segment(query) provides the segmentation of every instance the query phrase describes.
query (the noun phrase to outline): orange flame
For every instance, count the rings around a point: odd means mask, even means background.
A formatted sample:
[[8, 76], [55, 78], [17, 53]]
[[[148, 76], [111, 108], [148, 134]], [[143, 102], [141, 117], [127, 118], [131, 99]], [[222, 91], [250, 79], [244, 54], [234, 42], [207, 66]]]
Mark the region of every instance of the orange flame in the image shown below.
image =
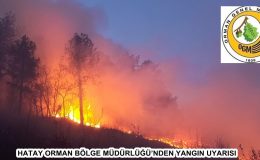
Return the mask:
[[[80, 114], [79, 109], [73, 106], [69, 106], [68, 109], [69, 111], [64, 114], [62, 110], [54, 116], [57, 118], [63, 118], [68, 119], [76, 123], [80, 124]], [[86, 111], [84, 115], [85, 119], [84, 117], [84, 125], [87, 126], [95, 128], [100, 128], [101, 126], [100, 121], [95, 121], [95, 119], [93, 117], [94, 114], [92, 110], [91, 109], [91, 105], [89, 104]]]

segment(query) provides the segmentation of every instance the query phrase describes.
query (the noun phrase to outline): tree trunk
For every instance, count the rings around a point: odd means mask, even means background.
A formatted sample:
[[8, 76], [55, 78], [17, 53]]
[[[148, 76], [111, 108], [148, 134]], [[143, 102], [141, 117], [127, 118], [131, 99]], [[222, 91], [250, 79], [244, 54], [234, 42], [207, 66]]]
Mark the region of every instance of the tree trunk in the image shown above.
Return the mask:
[[48, 96], [41, 94], [41, 95], [41, 100], [43, 98], [45, 104], [47, 109], [47, 117], [50, 117], [51, 114], [50, 107], [49, 97], [51, 96], [47, 95]]
[[64, 119], [66, 115], [65, 113], [66, 109], [65, 111], [65, 96], [63, 97], [62, 95], [62, 99], [63, 111], [63, 115]]
[[21, 113], [22, 106], [23, 100], [23, 95], [24, 87], [23, 89], [24, 85], [24, 66], [25, 68], [24, 64], [25, 66], [24, 61], [24, 57], [22, 57], [22, 64], [20, 72], [20, 78], [19, 93], [19, 98], [18, 111], [20, 115]]
[[40, 95], [40, 104], [41, 116], [44, 117], [43, 108], [42, 99], [42, 95]]
[[79, 99], [80, 109], [79, 107], [80, 111], [80, 124], [83, 125], [84, 124], [84, 120], [83, 107], [83, 99], [82, 84], [81, 75], [79, 71], [78, 73], [78, 80], [79, 94]]
[[20, 83], [19, 92], [19, 96], [18, 109], [19, 114], [21, 114], [22, 105], [23, 101], [23, 78]]

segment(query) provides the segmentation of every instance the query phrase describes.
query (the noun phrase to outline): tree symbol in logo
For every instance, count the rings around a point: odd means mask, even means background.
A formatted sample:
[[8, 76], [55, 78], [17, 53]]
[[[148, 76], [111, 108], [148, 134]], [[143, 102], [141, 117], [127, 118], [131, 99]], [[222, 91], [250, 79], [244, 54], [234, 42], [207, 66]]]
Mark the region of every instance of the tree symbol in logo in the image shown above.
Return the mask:
[[[236, 33], [236, 37], [239, 38], [243, 35], [245, 40], [249, 42], [251, 42], [257, 38], [259, 33], [258, 34], [257, 28], [252, 25], [252, 24], [248, 22], [248, 17], [245, 17], [244, 21], [241, 24], [234, 32]], [[243, 25], [245, 25], [244, 30], [244, 32], [242, 32], [241, 27], [242, 29]]]

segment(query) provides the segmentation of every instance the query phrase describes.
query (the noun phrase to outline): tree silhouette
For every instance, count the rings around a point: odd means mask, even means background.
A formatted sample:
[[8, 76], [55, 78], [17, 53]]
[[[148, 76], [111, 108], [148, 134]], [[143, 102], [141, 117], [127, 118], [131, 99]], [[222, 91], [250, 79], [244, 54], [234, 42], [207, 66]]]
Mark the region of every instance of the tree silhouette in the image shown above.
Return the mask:
[[35, 103], [34, 105], [39, 108], [40, 108], [41, 114], [41, 116], [44, 116], [44, 110], [46, 110], [46, 113], [47, 117], [51, 115], [51, 109], [50, 109], [52, 94], [52, 86], [50, 80], [50, 74], [47, 69], [46, 66], [42, 66], [42, 64], [38, 69], [39, 76], [38, 74], [37, 79], [37, 81], [34, 86], [34, 94], [33, 98], [35, 98]]
[[83, 125], [84, 121], [83, 101], [83, 82], [85, 78], [89, 78], [88, 76], [84, 75], [85, 70], [83, 70], [83, 68], [87, 68], [87, 69], [95, 64], [96, 60], [96, 55], [93, 42], [92, 41], [88, 36], [88, 35], [81, 33], [82, 34], [75, 33], [72, 39], [69, 40], [69, 44], [66, 50], [69, 56], [70, 66], [72, 67], [77, 78], [78, 94], [79, 98], [80, 110], [80, 124]]
[[18, 109], [19, 113], [21, 112], [23, 100], [23, 96], [25, 91], [30, 91], [30, 86], [37, 76], [37, 71], [39, 63], [39, 59], [35, 57], [36, 44], [32, 41], [25, 35], [24, 35], [13, 44], [11, 48], [10, 56], [8, 64], [8, 74], [9, 74], [11, 78], [11, 82], [8, 84], [10, 84], [15, 88], [18, 90]]
[[9, 50], [11, 45], [12, 45], [15, 35], [15, 27], [14, 22], [15, 24], [15, 18], [13, 14], [12, 13], [8, 13], [2, 18], [0, 18], [0, 78], [1, 78], [6, 74], [7, 62], [6, 64], [7, 58], [7, 56], [10, 50]]
[[[55, 76], [53, 78], [55, 82], [54, 84], [54, 88], [56, 91], [56, 96], [60, 98], [62, 103], [62, 109], [61, 107], [63, 114], [64, 119], [66, 116], [67, 111], [66, 110], [66, 106], [65, 104], [67, 100], [67, 97], [73, 93], [73, 88], [75, 88], [76, 84], [74, 86], [74, 84], [68, 75], [67, 66], [66, 66], [61, 63], [55, 71]], [[64, 78], [59, 78], [62, 77]]]

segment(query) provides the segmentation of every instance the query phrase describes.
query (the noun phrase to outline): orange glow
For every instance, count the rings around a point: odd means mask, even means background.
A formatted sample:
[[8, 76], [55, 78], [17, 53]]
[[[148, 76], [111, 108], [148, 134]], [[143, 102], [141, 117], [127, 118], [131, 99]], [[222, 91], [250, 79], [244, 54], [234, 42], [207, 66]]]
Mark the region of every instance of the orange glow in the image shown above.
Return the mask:
[[195, 141], [194, 143], [193, 140], [184, 139], [170, 138], [160, 137], [162, 138], [147, 137], [147, 139], [152, 140], [158, 141], [169, 145], [172, 147], [179, 148], [195, 148], [199, 147], [200, 143], [199, 141], [199, 145], [195, 146], [197, 145], [194, 145]]
[[[173, 139], [162, 137], [143, 137], [146, 139], [153, 141], [158, 141], [166, 144], [172, 146], [170, 147], [181, 148], [189, 148], [194, 147], [191, 142], [186, 141], [182, 139]], [[79, 112], [72, 113], [74, 112], [70, 111], [65, 118], [67, 119], [71, 120], [76, 123], [80, 124]], [[101, 128], [101, 126], [100, 122], [96, 123], [94, 123], [90, 121], [86, 120], [85, 125], [86, 126], [92, 127], [95, 128]], [[137, 134], [135, 133], [129, 129], [123, 128], [117, 127], [119, 128], [115, 128], [127, 134]], [[64, 118], [64, 117], [61, 116], [62, 113], [59, 113], [54, 116], [57, 118]], [[84, 115], [87, 117], [91, 115], [93, 115], [93, 113], [89, 113], [89, 115]], [[91, 107], [89, 104], [88, 109], [92, 108]]]
[[[69, 111], [64, 114], [63, 111], [62, 110], [54, 116], [57, 118], [63, 118], [68, 119], [76, 123], [80, 124], [80, 115], [78, 107], [77, 108], [73, 106], [66, 107], [65, 105], [65, 107], [69, 109]], [[94, 114], [92, 110], [91, 109], [91, 105], [89, 104], [86, 111], [84, 115], [84, 122], [85, 126], [87, 126], [95, 128], [100, 128], [101, 126], [100, 122], [95, 120], [95, 118], [93, 116]], [[66, 116], [64, 118], [63, 114], [64, 115]]]

